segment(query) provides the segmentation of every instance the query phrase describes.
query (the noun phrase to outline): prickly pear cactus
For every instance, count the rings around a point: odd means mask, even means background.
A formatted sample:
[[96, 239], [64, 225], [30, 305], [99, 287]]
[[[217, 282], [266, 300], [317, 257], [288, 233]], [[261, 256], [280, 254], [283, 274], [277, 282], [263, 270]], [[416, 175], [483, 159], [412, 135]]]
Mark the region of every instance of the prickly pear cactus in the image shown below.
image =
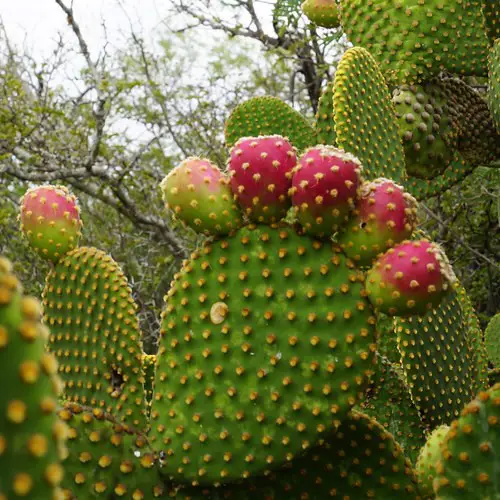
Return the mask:
[[63, 470], [60, 464], [66, 433], [65, 427], [56, 417], [57, 398], [60, 388], [60, 382], [57, 377], [57, 363], [53, 356], [43, 350], [48, 331], [41, 323], [41, 308], [35, 299], [23, 296], [21, 285], [12, 273], [10, 263], [0, 256], [0, 370], [2, 381], [0, 404], [0, 497], [5, 499], [30, 498], [38, 500], [62, 498], [59, 486], [63, 476]]
[[489, 360], [495, 368], [500, 368], [500, 313], [497, 313], [489, 322], [484, 334], [484, 338], [485, 344], [487, 351], [487, 355]]

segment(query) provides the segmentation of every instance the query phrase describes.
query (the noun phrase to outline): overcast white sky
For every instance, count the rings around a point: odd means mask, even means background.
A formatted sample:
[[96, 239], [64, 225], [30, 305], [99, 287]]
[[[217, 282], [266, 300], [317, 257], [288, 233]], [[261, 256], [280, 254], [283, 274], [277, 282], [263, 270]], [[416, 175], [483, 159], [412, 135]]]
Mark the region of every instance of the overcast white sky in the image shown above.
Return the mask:
[[[129, 27], [129, 21], [127, 15], [136, 22], [141, 22], [143, 34], [157, 33], [161, 21], [167, 14], [167, 0], [74, 0], [73, 6], [76, 18], [93, 54], [102, 46], [103, 36], [102, 19], [105, 19], [108, 32], [115, 43], [119, 44], [122, 38], [121, 33], [126, 34]], [[18, 47], [25, 46], [35, 55], [48, 55], [54, 47], [58, 32], [65, 32], [65, 40], [74, 42], [74, 38], [67, 25], [64, 14], [54, 0], [0, 0], [0, 15], [11, 39]]]

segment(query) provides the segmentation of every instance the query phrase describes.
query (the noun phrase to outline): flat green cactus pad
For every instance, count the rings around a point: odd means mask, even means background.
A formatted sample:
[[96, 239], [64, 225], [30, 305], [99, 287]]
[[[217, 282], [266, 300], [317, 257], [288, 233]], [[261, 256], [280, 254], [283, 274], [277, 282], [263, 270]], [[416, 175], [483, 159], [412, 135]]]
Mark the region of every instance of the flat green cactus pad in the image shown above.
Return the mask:
[[457, 184], [475, 170], [476, 166], [466, 162], [458, 153], [455, 160], [445, 169], [443, 173], [438, 175], [432, 179], [422, 179], [415, 177], [409, 176], [405, 183], [405, 187], [408, 192], [418, 200], [423, 200], [440, 194]]
[[379, 64], [388, 81], [398, 84], [404, 83], [411, 84], [423, 80], [444, 70], [454, 73], [481, 76], [486, 74], [486, 60], [488, 44], [479, 0], [340, 0], [342, 25], [347, 36], [352, 43], [368, 50]]
[[333, 107], [333, 82], [328, 82], [321, 95], [319, 100], [317, 113], [316, 114], [315, 128], [317, 135], [317, 140], [318, 144], [329, 145], [336, 145], [335, 124], [335, 117]]
[[395, 499], [420, 499], [414, 471], [394, 438], [377, 421], [358, 411], [352, 411], [336, 432], [329, 433], [322, 444], [311, 449], [304, 455], [287, 464], [280, 470], [273, 471], [269, 476], [243, 482], [241, 485], [228, 485], [219, 489], [193, 490], [184, 491], [178, 498], [197, 500], [201, 498], [240, 500], [325, 500], [329, 498], [355, 499], [368, 498]]
[[377, 65], [369, 53], [364, 48], [357, 47], [347, 50], [340, 62], [335, 76], [333, 104], [335, 117], [335, 130], [337, 145], [358, 157], [363, 166], [362, 176], [369, 181], [383, 176], [399, 183], [406, 178], [404, 152], [394, 109], [389, 91]]
[[484, 338], [487, 351], [488, 358], [491, 362], [496, 368], [500, 368], [500, 313], [498, 313], [490, 320], [486, 329]]
[[60, 456], [64, 446], [65, 428], [58, 420], [55, 412], [60, 383], [57, 377], [57, 364], [53, 356], [45, 351], [44, 347], [48, 332], [41, 322], [41, 308], [35, 299], [23, 297], [21, 286], [11, 271], [11, 264], [0, 256], [0, 376], [2, 383], [0, 394], [0, 499], [27, 498], [37, 500], [61, 499], [61, 493], [58, 486], [63, 476], [63, 470], [60, 464]]
[[93, 410], [69, 403], [59, 413], [60, 419], [67, 424], [69, 431], [68, 448], [64, 462], [65, 473], [62, 485], [66, 499], [72, 500], [92, 498], [127, 498], [137, 500], [168, 497], [167, 489], [160, 478], [158, 464], [145, 436], [131, 432], [116, 422], [112, 416], [100, 410]]
[[418, 410], [411, 399], [409, 390], [404, 380], [404, 376], [400, 367], [393, 364], [385, 358], [379, 356], [376, 372], [371, 389], [367, 392], [367, 399], [361, 402], [360, 409], [368, 415], [375, 419], [389, 432], [393, 435], [402, 448], [406, 456], [415, 464], [419, 451], [425, 443], [426, 426], [422, 422]]
[[414, 316], [406, 318], [395, 318], [395, 327], [398, 337], [398, 347], [402, 356], [402, 365], [412, 398], [426, 424], [433, 428], [442, 424], [448, 424], [459, 415], [460, 410], [481, 387], [481, 380], [478, 369], [478, 353], [474, 348], [469, 332], [468, 318], [462, 307], [459, 292], [451, 289], [439, 306], [423, 316]]
[[420, 85], [402, 86], [395, 89], [392, 98], [396, 111], [405, 153], [407, 175], [425, 179], [431, 179], [442, 173], [453, 160], [458, 143], [459, 127], [455, 108], [449, 105], [446, 95], [438, 78]]
[[142, 359], [142, 347], [135, 303], [126, 279], [116, 262], [104, 253], [94, 248], [81, 247], [69, 253], [57, 263], [48, 275], [43, 295], [45, 323], [51, 328], [49, 347], [59, 361], [59, 372], [64, 383], [63, 398], [68, 401], [102, 409], [114, 415], [122, 422], [141, 429], [145, 426], [145, 403], [143, 379], [141, 371]]
[[500, 39], [500, 5], [494, 0], [482, 0], [482, 10], [484, 18], [484, 22], [487, 34], [492, 44], [495, 40]]
[[490, 50], [489, 59], [489, 84], [490, 82], [488, 98], [489, 107], [497, 128], [498, 133], [500, 134], [500, 39], [498, 39]]
[[374, 318], [364, 290], [363, 277], [345, 257], [333, 251], [330, 244], [299, 235], [291, 227], [252, 226], [243, 227], [231, 237], [210, 243], [192, 257], [176, 277], [168, 294], [157, 364], [150, 436], [156, 449], [165, 453], [164, 472], [180, 479], [206, 483], [247, 477], [278, 466], [314, 444], [333, 425], [340, 422], [362, 393], [373, 370], [374, 352]]
[[263, 135], [280, 135], [287, 138], [299, 151], [316, 144], [316, 134], [314, 130], [304, 117], [280, 99], [269, 96], [252, 98], [236, 107], [232, 112], [225, 125], [225, 138], [227, 147], [232, 147], [241, 137], [253, 137]]
[[453, 422], [442, 447], [442, 458], [436, 466], [437, 476], [434, 482], [434, 488], [437, 500], [475, 500], [496, 499], [500, 498], [500, 455], [498, 451], [500, 447], [500, 383], [488, 391], [479, 393], [475, 399], [463, 409], [459, 419]]

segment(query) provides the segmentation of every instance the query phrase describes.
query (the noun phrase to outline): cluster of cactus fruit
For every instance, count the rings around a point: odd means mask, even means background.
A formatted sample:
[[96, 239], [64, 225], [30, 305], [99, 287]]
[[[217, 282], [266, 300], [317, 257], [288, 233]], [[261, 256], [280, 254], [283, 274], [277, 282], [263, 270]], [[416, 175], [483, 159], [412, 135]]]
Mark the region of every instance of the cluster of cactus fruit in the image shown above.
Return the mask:
[[[144, 355], [134, 299], [118, 263], [98, 249], [78, 246], [82, 225], [76, 198], [61, 186], [39, 186], [28, 191], [21, 202], [21, 227], [33, 249], [52, 262], [43, 293], [43, 313], [34, 299], [26, 298], [7, 261], [0, 258], [0, 370], [5, 383], [0, 400], [0, 498], [66, 499], [109, 498], [249, 499], [402, 498], [475, 499], [500, 498], [500, 384], [495, 385], [500, 367], [500, 326], [496, 316], [483, 336], [473, 309], [441, 248], [418, 230], [418, 200], [455, 184], [477, 165], [500, 160], [498, 43], [500, 8], [495, 2], [418, 0], [306, 0], [304, 10], [313, 22], [333, 28], [340, 22], [355, 47], [347, 51], [321, 99], [315, 127], [287, 105], [272, 97], [252, 99], [235, 109], [226, 124], [228, 167], [223, 171], [205, 158], [188, 158], [166, 176], [161, 186], [168, 210], [187, 227], [206, 237], [204, 244], [183, 263], [166, 295], [157, 355]], [[489, 104], [462, 80], [451, 74], [484, 76], [489, 52], [490, 78]], [[426, 48], [431, 38], [436, 49]]]

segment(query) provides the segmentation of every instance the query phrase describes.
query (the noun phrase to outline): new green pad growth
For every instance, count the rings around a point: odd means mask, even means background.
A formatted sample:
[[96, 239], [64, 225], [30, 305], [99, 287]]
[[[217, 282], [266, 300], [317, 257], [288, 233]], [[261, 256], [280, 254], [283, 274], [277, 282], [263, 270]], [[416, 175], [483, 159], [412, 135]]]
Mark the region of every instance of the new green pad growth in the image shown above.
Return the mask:
[[269, 96], [252, 98], [236, 107], [232, 112], [225, 125], [225, 138], [227, 147], [232, 147], [240, 138], [274, 135], [280, 135], [288, 139], [299, 151], [316, 144], [316, 134], [314, 130], [304, 117], [284, 102], [277, 98]]
[[49, 331], [41, 324], [41, 308], [35, 299], [23, 296], [21, 285], [11, 271], [11, 264], [0, 256], [0, 372], [2, 383], [0, 394], [0, 499], [28, 498], [34, 500], [58, 500], [63, 498], [58, 486], [63, 476], [63, 470], [60, 464], [61, 454], [64, 450], [65, 426], [59, 422], [55, 413], [60, 386], [57, 376], [57, 364], [53, 356], [45, 351], [44, 346]]
[[490, 320], [486, 329], [484, 337], [485, 344], [487, 351], [487, 355], [489, 360], [496, 368], [500, 368], [500, 313], [498, 313]]
[[500, 384], [497, 384], [487, 392], [480, 392], [475, 399], [462, 410], [459, 418], [453, 422], [442, 447], [442, 457], [436, 466], [437, 476], [434, 485], [437, 500], [457, 500], [462, 499], [473, 500], [496, 499], [500, 498], [500, 455], [498, 451], [500, 447]]
[[401, 142], [399, 129], [389, 91], [385, 81], [375, 61], [368, 51], [358, 46], [346, 51], [340, 62], [335, 76], [333, 105], [334, 109], [336, 142], [339, 147], [355, 155], [363, 164], [363, 175], [366, 180], [373, 180], [380, 177], [391, 179], [396, 182], [401, 182], [406, 178], [404, 152]]
[[208, 243], [187, 263], [176, 277], [168, 294], [157, 365], [150, 435], [157, 451], [165, 454], [163, 472], [185, 481], [196, 481], [203, 484], [252, 476], [291, 459], [314, 444], [335, 423], [340, 423], [363, 391], [373, 368], [374, 350], [374, 318], [363, 288], [363, 277], [345, 257], [332, 251], [331, 244], [299, 235], [290, 227], [246, 226], [229, 238]]
[[142, 346], [135, 304], [125, 276], [115, 261], [103, 252], [93, 248], [81, 247], [69, 253], [56, 264], [47, 277], [43, 295], [45, 323], [51, 328], [49, 347], [59, 361], [59, 372], [64, 383], [63, 399], [111, 412], [117, 419], [134, 427], [143, 428], [145, 424], [145, 403], [143, 379], [141, 371], [142, 359]]

